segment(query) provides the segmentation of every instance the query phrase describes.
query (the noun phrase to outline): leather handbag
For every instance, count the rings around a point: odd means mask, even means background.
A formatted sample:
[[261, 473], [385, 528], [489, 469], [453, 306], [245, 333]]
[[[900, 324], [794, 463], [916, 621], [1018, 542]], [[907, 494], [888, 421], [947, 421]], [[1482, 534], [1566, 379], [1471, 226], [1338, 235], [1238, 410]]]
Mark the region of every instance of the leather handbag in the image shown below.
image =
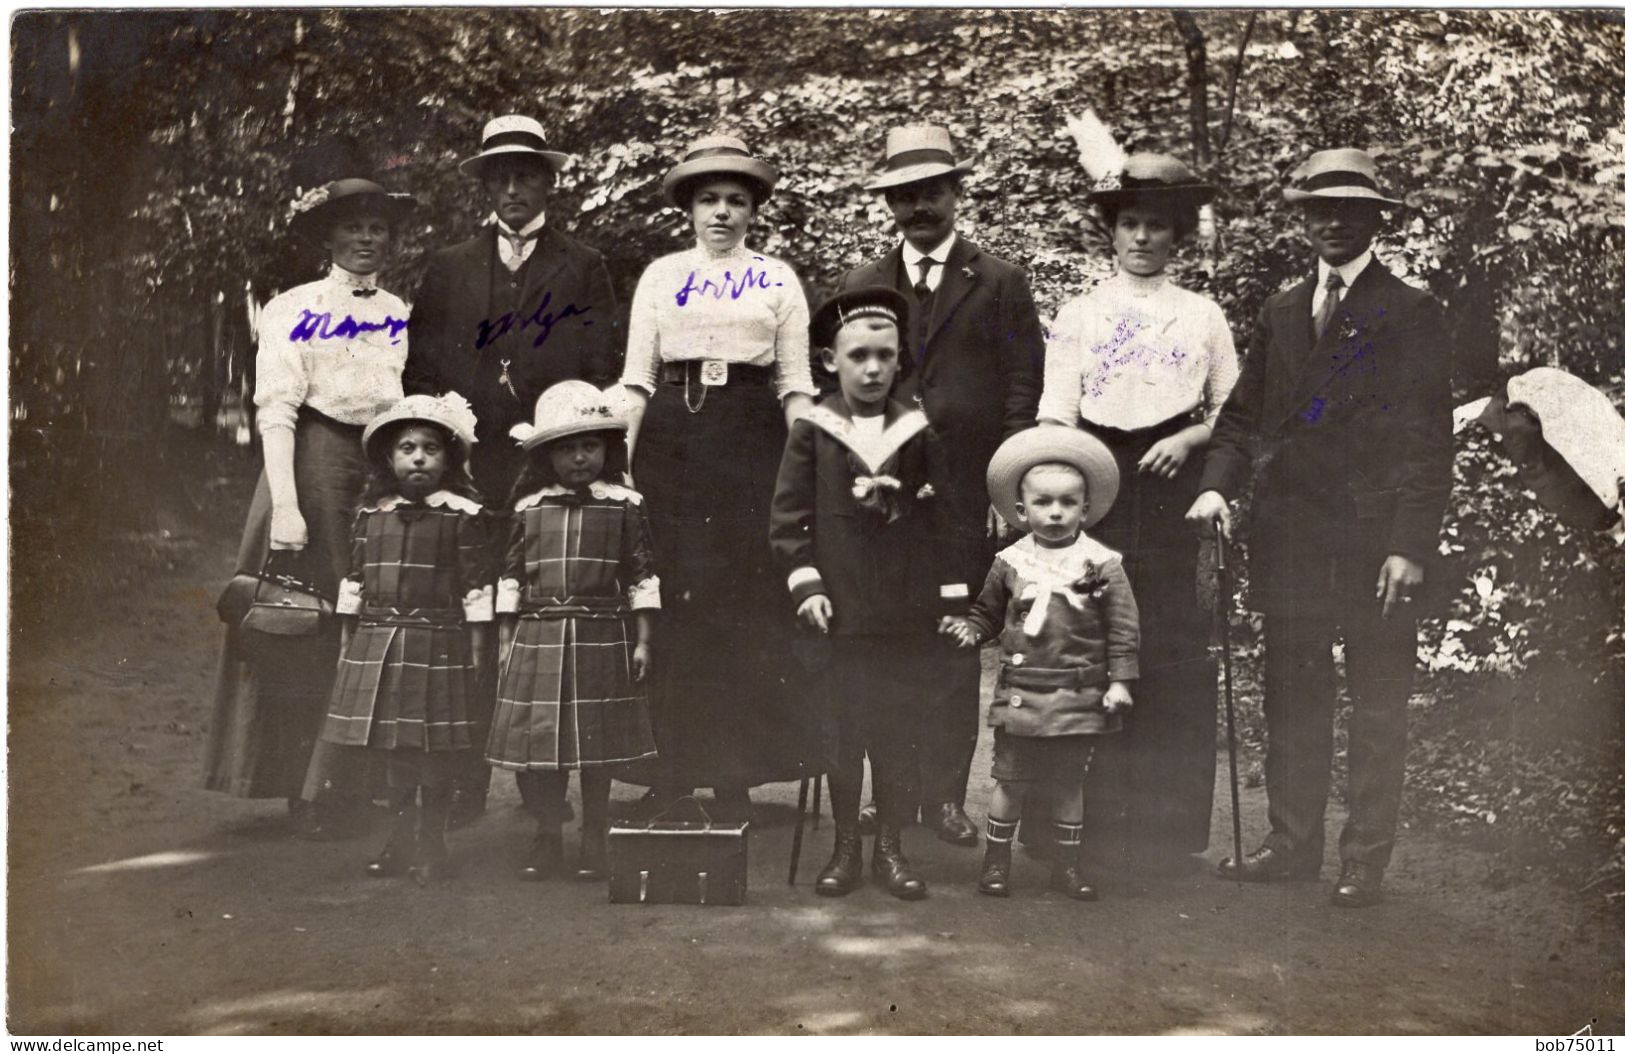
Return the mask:
[[[695, 798], [685, 796], [646, 822], [637, 825], [614, 823], [607, 834], [610, 861], [609, 898], [612, 903], [727, 905], [736, 906], [745, 902], [747, 873], [748, 822], [715, 823]], [[683, 802], [692, 802], [701, 819], [692, 821], [665, 818], [670, 809]]]
[[228, 584], [217, 602], [217, 612], [222, 621], [244, 632], [278, 636], [307, 636], [319, 633], [333, 614], [334, 606], [331, 598], [298, 574], [298, 554], [288, 550], [271, 550], [260, 573], [239, 573]]

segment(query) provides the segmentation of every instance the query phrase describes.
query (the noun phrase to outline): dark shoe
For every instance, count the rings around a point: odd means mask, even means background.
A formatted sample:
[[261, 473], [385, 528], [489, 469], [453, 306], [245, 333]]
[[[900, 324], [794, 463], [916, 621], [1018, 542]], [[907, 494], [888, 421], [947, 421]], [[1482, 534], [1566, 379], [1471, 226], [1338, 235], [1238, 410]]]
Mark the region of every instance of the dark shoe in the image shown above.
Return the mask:
[[392, 838], [383, 848], [378, 855], [365, 865], [365, 873], [368, 877], [379, 878], [387, 878], [398, 877], [407, 873], [413, 862], [415, 855], [415, 845], [404, 844]]
[[390, 837], [380, 853], [365, 865], [366, 876], [377, 878], [398, 877], [407, 873], [415, 858], [417, 850], [417, 824], [416, 789], [397, 791], [391, 805], [393, 816]]
[[595, 833], [583, 830], [580, 856], [574, 875], [577, 880], [587, 882], [604, 880], [608, 877], [606, 843], [606, 833], [601, 830]]
[[452, 790], [448, 814], [448, 830], [457, 830], [472, 825], [484, 817], [486, 810], [486, 796], [476, 788], [459, 786]]
[[1295, 859], [1269, 845], [1265, 845], [1254, 851], [1243, 856], [1238, 870], [1233, 858], [1227, 857], [1218, 864], [1217, 873], [1224, 878], [1246, 882], [1265, 882], [1281, 879], [1314, 879], [1319, 877], [1320, 867], [1318, 860]]
[[450, 876], [451, 871], [445, 838], [448, 822], [452, 788], [444, 786], [423, 787], [421, 792], [422, 804], [418, 814], [417, 837], [417, 853], [409, 873], [420, 886], [440, 881]]
[[557, 876], [562, 871], [563, 857], [563, 841], [556, 825], [547, 831], [539, 830], [518, 869], [518, 878], [528, 881], [543, 881]]
[[877, 806], [871, 801], [860, 809], [858, 817], [858, 828], [861, 835], [873, 835], [878, 828], [878, 813]]
[[838, 832], [832, 856], [815, 880], [815, 892], [823, 896], [845, 896], [861, 883], [862, 863], [862, 839], [859, 833]]
[[977, 888], [979, 893], [1000, 898], [1010, 896], [1010, 886], [1011, 856], [1009, 843], [998, 844], [990, 841], [986, 849], [981, 874]]
[[923, 808], [922, 814], [927, 826], [934, 830], [941, 841], [960, 846], [975, 846], [978, 841], [978, 833], [975, 825], [966, 814], [961, 806], [955, 803], [949, 802]]
[[900, 832], [897, 828], [882, 824], [876, 836], [872, 859], [872, 872], [894, 897], [905, 900], [916, 900], [924, 898], [927, 894], [925, 883], [913, 870], [911, 865], [902, 851]]
[[1078, 866], [1074, 863], [1066, 865], [1057, 864], [1052, 871], [1050, 881], [1050, 888], [1063, 893], [1074, 900], [1085, 901], [1094, 901], [1098, 899], [1097, 889], [1082, 874]]
[[1370, 906], [1382, 901], [1382, 889], [1383, 871], [1373, 866], [1356, 862], [1344, 862], [1339, 878], [1331, 893], [1331, 902], [1335, 907], [1356, 908]]

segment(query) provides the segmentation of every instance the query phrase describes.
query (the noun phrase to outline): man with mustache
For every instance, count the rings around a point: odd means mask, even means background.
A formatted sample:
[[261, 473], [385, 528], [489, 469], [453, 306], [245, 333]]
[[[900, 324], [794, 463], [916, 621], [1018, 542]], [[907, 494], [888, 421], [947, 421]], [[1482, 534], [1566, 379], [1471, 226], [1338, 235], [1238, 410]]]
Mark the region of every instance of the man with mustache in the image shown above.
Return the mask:
[[[558, 381], [583, 378], [602, 387], [618, 377], [620, 347], [618, 312], [612, 284], [601, 254], [565, 234], [544, 207], [567, 155], [550, 149], [541, 123], [525, 115], [505, 115], [486, 122], [479, 153], [459, 163], [461, 171], [479, 181], [492, 210], [488, 224], [470, 239], [431, 254], [409, 321], [410, 348], [402, 384], [408, 394], [458, 392], [471, 403], [478, 422], [469, 468], [488, 510], [506, 510], [513, 484], [524, 464], [524, 454], [508, 434], [509, 427], [528, 419], [539, 395]], [[454, 789], [451, 823], [457, 827], [482, 815], [491, 771], [477, 751], [469, 776]], [[488, 717], [496, 686], [482, 685], [480, 697]], [[492, 557], [498, 561], [508, 538], [506, 529], [493, 532], [500, 548]]]
[[[950, 456], [952, 476], [945, 481], [968, 558], [964, 574], [966, 605], [985, 579], [994, 551], [985, 475], [991, 455], [1005, 437], [1034, 424], [1043, 375], [1044, 335], [1023, 269], [984, 252], [955, 232], [955, 219], [970, 163], [957, 161], [947, 128], [936, 125], [911, 125], [888, 131], [883, 169], [865, 188], [883, 193], [904, 241], [879, 259], [848, 271], [838, 283], [838, 291], [880, 285], [897, 289], [908, 303], [910, 321], [897, 390], [899, 399], [921, 406]], [[963, 807], [971, 760], [977, 743], [980, 664], [976, 651], [956, 651], [946, 643], [938, 668], [941, 678], [931, 694], [937, 702], [919, 730], [921, 818], [944, 842], [975, 846], [978, 833]]]

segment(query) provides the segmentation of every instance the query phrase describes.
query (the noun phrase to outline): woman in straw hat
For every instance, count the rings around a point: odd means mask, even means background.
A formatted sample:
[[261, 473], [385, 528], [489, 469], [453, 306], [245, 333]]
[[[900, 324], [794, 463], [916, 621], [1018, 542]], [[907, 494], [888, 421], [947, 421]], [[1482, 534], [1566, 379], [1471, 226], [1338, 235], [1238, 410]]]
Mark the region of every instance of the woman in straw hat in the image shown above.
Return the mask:
[[1089, 195], [1104, 220], [1117, 262], [1117, 274], [1060, 309], [1048, 349], [1039, 419], [1081, 426], [1107, 443], [1116, 458], [1124, 487], [1118, 503], [1096, 532], [1102, 542], [1121, 552], [1141, 606], [1143, 630], [1141, 706], [1127, 722], [1126, 733], [1099, 753], [1089, 791], [1102, 805], [1090, 821], [1134, 839], [1143, 863], [1169, 862], [1206, 849], [1214, 774], [1214, 671], [1207, 653], [1207, 622], [1196, 601], [1197, 536], [1182, 519], [1196, 492], [1202, 448], [1239, 372], [1227, 319], [1213, 300], [1172, 283], [1166, 270], [1176, 246], [1197, 226], [1197, 209], [1215, 193], [1182, 162], [1161, 154], [1135, 154]]
[[747, 228], [778, 179], [778, 171], [730, 135], [697, 138], [662, 181], [669, 199], [690, 216], [696, 245], [653, 262], [640, 278], [632, 303], [623, 383], [632, 421], [633, 475], [649, 501], [652, 529], [659, 542], [667, 603], [662, 616], [661, 661], [655, 669], [656, 735], [661, 761], [656, 790], [675, 793], [710, 785], [728, 812], [748, 809], [748, 786], [800, 776], [804, 751], [818, 741], [801, 727], [784, 669], [793, 627], [765, 542], [776, 473], [789, 422], [807, 410], [816, 392], [809, 365], [808, 309], [799, 279], [785, 263], [747, 248]]
[[[407, 306], [375, 281], [411, 200], [364, 178], [345, 178], [319, 186], [292, 203], [291, 232], [326, 249], [331, 262], [327, 275], [274, 297], [261, 312], [254, 398], [265, 463], [252, 500], [236, 563], [239, 572], [259, 573], [274, 550], [303, 577], [331, 597], [348, 570], [349, 529], [368, 474], [361, 440], [364, 425], [403, 396], [401, 377], [407, 353]], [[335, 672], [338, 644], [337, 626], [322, 635], [255, 642], [252, 657], [240, 632], [229, 627], [219, 671], [206, 762], [206, 787], [241, 797], [286, 797], [295, 822], [319, 833], [300, 797]]]

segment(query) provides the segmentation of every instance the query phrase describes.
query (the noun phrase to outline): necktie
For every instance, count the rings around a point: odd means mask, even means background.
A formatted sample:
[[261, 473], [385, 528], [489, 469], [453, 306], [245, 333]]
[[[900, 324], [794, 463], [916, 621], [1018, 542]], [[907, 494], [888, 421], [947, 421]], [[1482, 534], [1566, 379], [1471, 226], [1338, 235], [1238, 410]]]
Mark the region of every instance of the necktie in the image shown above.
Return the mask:
[[918, 261], [919, 277], [914, 286], [914, 294], [922, 300], [930, 296], [932, 291], [928, 283], [928, 277], [931, 267], [937, 262], [932, 258], [928, 256], [922, 258]]
[[1334, 269], [1329, 272], [1325, 281], [1325, 294], [1323, 302], [1315, 317], [1315, 330], [1317, 339], [1323, 335], [1332, 322], [1339, 308], [1341, 298], [1340, 293], [1344, 286], [1340, 272]]
[[504, 264], [510, 272], [516, 272], [524, 263], [525, 247], [533, 240], [534, 235], [521, 235], [502, 230], [501, 235], [509, 244], [510, 252]]
[[369, 298], [377, 294], [377, 290], [376, 286], [371, 288], [357, 288], [352, 291], [352, 296], [360, 298]]

